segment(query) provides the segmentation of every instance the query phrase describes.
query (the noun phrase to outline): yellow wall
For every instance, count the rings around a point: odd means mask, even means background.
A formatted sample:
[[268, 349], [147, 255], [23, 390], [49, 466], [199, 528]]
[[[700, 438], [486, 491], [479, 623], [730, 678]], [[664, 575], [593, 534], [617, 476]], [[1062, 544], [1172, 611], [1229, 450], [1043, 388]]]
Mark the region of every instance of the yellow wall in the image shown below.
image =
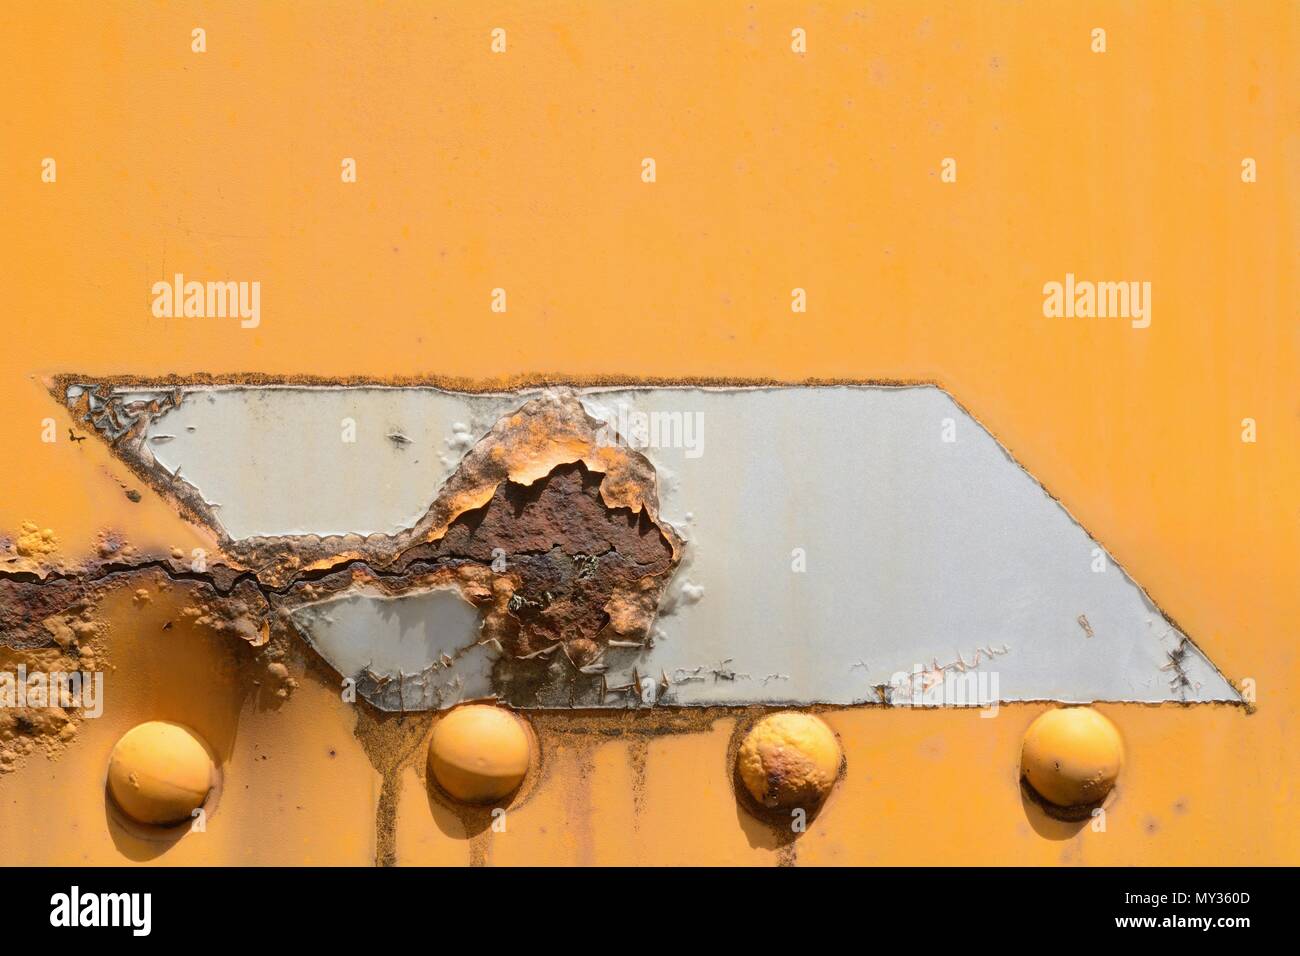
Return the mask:
[[[916, 378], [942, 382], [1088, 527], [1232, 678], [1257, 681], [1259, 709], [1106, 707], [1129, 743], [1129, 762], [1107, 833], [1056, 839], [1038, 833], [1015, 785], [1019, 738], [1039, 707], [1007, 707], [995, 721], [971, 713], [831, 712], [849, 759], [848, 777], [796, 850], [799, 862], [1300, 862], [1295, 800], [1300, 448], [1298, 285], [1300, 281], [1300, 7], [1292, 3], [659, 3], [48, 3], [0, 8], [4, 344], [0, 351], [0, 535], [29, 519], [54, 529], [68, 558], [86, 555], [99, 528], [116, 527], [140, 547], [195, 546], [201, 539], [152, 494], [131, 505], [115, 478], [130, 479], [97, 442], [66, 442], [66, 419], [38, 381], [48, 372], [498, 377], [552, 375]], [[554, 753], [505, 834], [465, 842], [408, 769], [396, 813], [399, 860], [771, 862], [784, 858], [738, 814], [723, 765], [732, 716], [719, 715], [709, 731], [611, 741], [552, 722]], [[378, 781], [325, 674], [312, 669], [278, 712], [244, 701], [227, 770], [252, 796], [226, 794], [205, 838], [182, 841], [162, 861], [355, 862], [373, 858]], [[55, 762], [38, 758], [0, 780], [0, 837], [37, 831], [20, 862], [120, 859], [103, 818], [101, 763], [116, 734], [158, 703], [124, 688], [121, 703]], [[233, 319], [152, 319], [149, 287], [174, 274], [262, 282], [262, 325], [243, 331]], [[1041, 286], [1070, 272], [1084, 278], [1151, 281], [1153, 324], [1043, 318]], [[120, 674], [151, 655], [142, 624], [123, 608], [113, 629]], [[489, 313], [490, 290], [507, 288], [509, 313]], [[340, 183], [341, 158], [358, 159], [359, 183]], [[790, 289], [808, 289], [808, 313], [790, 313]], [[491, 54], [489, 30], [507, 28], [508, 53]], [[58, 417], [60, 441], [39, 441], [44, 417]], [[1108, 52], [1091, 53], [1089, 30], [1107, 28]], [[789, 51], [794, 26], [808, 30], [808, 54]], [[958, 159], [958, 182], [938, 181], [945, 156]], [[191, 28], [206, 28], [208, 53], [191, 53]], [[1258, 160], [1258, 183], [1240, 182], [1245, 156]], [[1257, 443], [1239, 440], [1244, 417], [1258, 421]], [[41, 182], [42, 158], [57, 160], [57, 183]], [[656, 158], [658, 182], [640, 182], [645, 156]]]

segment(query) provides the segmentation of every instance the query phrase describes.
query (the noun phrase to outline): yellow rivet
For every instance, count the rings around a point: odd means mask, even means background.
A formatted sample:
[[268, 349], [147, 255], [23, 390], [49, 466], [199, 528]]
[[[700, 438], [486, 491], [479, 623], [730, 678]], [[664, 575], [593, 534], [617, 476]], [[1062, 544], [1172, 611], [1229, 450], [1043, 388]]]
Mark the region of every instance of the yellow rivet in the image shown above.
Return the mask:
[[444, 791], [458, 800], [473, 803], [484, 803], [499, 800], [510, 795], [519, 787], [527, 773], [532, 759], [532, 741], [529, 731], [520, 719], [505, 709], [489, 705], [466, 705], [447, 713], [435, 726], [429, 746], [428, 765], [430, 772]]
[[1025, 734], [1021, 762], [1021, 778], [1036, 795], [1054, 806], [1066, 809], [1078, 809], [1100, 804], [1112, 790], [1123, 763], [1123, 745], [1118, 731], [1112, 722], [1091, 707], [1066, 707], [1047, 711], [1034, 720]]
[[839, 773], [843, 758], [841, 747], [834, 733], [826, 723], [816, 716], [795, 712], [782, 712], [765, 717], [746, 735], [737, 755], [737, 769], [742, 782], [755, 801], [765, 808], [791, 808], [816, 809], [829, 793]]
[[216, 761], [210, 747], [188, 726], [168, 721], [151, 721], [136, 726], [121, 737], [111, 753], [108, 772], [108, 787], [113, 800], [126, 815], [138, 823], [159, 826], [174, 825], [191, 819], [192, 812], [204, 803], [214, 783]]

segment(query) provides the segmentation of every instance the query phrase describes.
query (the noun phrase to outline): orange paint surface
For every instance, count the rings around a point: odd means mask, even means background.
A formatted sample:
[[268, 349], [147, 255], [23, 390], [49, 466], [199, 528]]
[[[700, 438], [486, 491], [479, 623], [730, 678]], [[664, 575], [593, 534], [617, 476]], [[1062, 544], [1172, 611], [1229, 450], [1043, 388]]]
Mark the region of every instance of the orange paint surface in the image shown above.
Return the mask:
[[[874, 4], [560, 3], [45, 4], [0, 10], [3, 300], [9, 316], [0, 355], [0, 537], [29, 520], [54, 529], [69, 560], [90, 552], [97, 531], [113, 527], [143, 550], [208, 544], [94, 441], [68, 442], [68, 417], [38, 382], [47, 373], [433, 375], [489, 380], [518, 375], [916, 378], [940, 381], [1015, 453], [1234, 680], [1255, 680], [1259, 709], [1108, 706], [1129, 754], [1106, 831], [1059, 839], [1037, 832], [1015, 782], [1021, 734], [1040, 707], [1011, 707], [991, 721], [969, 712], [831, 711], [849, 773], [795, 849], [799, 863], [1297, 863], [1295, 622], [1299, 620], [1300, 358], [1300, 9], [1289, 3]], [[0, 779], [0, 837], [12, 863], [114, 862], [140, 855], [116, 843], [103, 815], [103, 767], [116, 736], [141, 719], [186, 719], [228, 757], [226, 790], [206, 832], [180, 840], [162, 862], [363, 862], [373, 859], [378, 782], [333, 684], [311, 673], [283, 707], [263, 710], [222, 682], [222, 648], [164, 652], [148, 615], [123, 606], [115, 617], [107, 708], [55, 762], [39, 757]], [[652, 740], [638, 799], [623, 740], [559, 754], [486, 855], [489, 862], [775, 862], [778, 855], [737, 811], [724, 760], [730, 726]], [[153, 319], [150, 286], [174, 275], [262, 282], [262, 324], [246, 331], [233, 319]], [[1042, 286], [1070, 272], [1087, 279], [1151, 281], [1153, 323], [1042, 317]], [[396, 841], [399, 861], [469, 862], [471, 842], [437, 823], [414, 768], [402, 778]], [[790, 52], [792, 27], [808, 30], [808, 54]], [[489, 52], [494, 26], [508, 29], [508, 53]], [[1089, 30], [1107, 28], [1108, 52], [1090, 52]], [[488, 311], [493, 288], [508, 290], [508, 313]], [[358, 183], [340, 183], [342, 158], [357, 159]], [[790, 313], [792, 288], [807, 289], [808, 313]], [[942, 158], [958, 160], [958, 182], [940, 183]], [[207, 29], [207, 53], [190, 52], [193, 27]], [[41, 182], [42, 158], [57, 160], [57, 183]], [[1258, 161], [1258, 183], [1240, 181], [1246, 156]], [[656, 159], [657, 182], [640, 181], [642, 158]], [[1258, 442], [1241, 442], [1242, 419], [1257, 421]], [[58, 441], [40, 441], [44, 418], [56, 419]]]
[[[211, 863], [247, 864], [362, 865], [374, 861], [374, 808], [380, 781], [353, 735], [355, 715], [330, 686], [305, 678], [289, 703], [279, 707], [239, 674], [238, 643], [184, 622], [169, 592], [151, 588], [152, 599], [142, 606], [130, 600], [130, 589], [118, 592], [103, 613], [112, 624], [102, 717], [82, 720], [76, 737], [53, 760], [36, 753], [17, 770], [0, 777], [0, 834], [6, 839], [5, 865], [109, 865], [135, 861], [177, 865]], [[171, 720], [193, 727], [216, 752], [222, 764], [223, 788], [202, 832], [189, 832], [173, 842], [143, 841], [114, 821], [105, 798], [106, 773], [111, 749], [123, 733], [147, 719]]]

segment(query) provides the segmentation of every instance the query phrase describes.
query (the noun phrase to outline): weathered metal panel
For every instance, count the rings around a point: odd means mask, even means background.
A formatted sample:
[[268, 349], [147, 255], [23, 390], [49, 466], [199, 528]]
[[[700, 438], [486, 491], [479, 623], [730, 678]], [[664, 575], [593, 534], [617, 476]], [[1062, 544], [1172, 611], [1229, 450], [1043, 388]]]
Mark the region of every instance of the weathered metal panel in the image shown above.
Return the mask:
[[[149, 407], [136, 444], [141, 464], [194, 489], [230, 538], [402, 534], [415, 529], [466, 451], [529, 399], [580, 400], [602, 441], [644, 453], [654, 465], [661, 517], [683, 538], [682, 561], [660, 602], [658, 622], [646, 640], [604, 643], [600, 656], [568, 668], [557, 656], [512, 662], [494, 647], [455, 667], [456, 692], [427, 683], [437, 660], [411, 661], [407, 645], [391, 635], [391, 614], [417, 615], [429, 598], [347, 601], [345, 620], [330, 624], [315, 612], [298, 614], [297, 625], [345, 678], [362, 676], [351, 645], [366, 648], [378, 674], [417, 682], [399, 692], [363, 682], [363, 692], [386, 710], [446, 706], [468, 696], [497, 696], [519, 706], [598, 706], [859, 703], [978, 705], [1017, 700], [1237, 701], [1238, 693], [1087, 531], [948, 394], [936, 386], [831, 386], [819, 387], [560, 389], [484, 395], [417, 387], [259, 387], [104, 390], [125, 408]], [[471, 648], [480, 636], [459, 625], [436, 638], [440, 651]], [[525, 685], [499, 679], [505, 666], [548, 671]], [[84, 394], [79, 386], [67, 395], [75, 407]], [[484, 680], [496, 660], [498, 678]]]

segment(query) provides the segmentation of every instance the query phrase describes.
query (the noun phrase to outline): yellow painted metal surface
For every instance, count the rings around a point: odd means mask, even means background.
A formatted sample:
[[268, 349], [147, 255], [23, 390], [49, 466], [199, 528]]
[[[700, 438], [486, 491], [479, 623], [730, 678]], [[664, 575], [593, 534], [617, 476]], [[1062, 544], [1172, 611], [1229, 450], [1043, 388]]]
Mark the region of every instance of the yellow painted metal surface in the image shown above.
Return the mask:
[[[694, 726], [643, 733], [637, 715], [551, 716], [535, 721], [542, 765], [499, 832], [440, 803], [426, 785], [418, 724], [398, 743], [357, 724], [331, 673], [302, 655], [288, 700], [268, 700], [241, 668], [241, 650], [187, 622], [161, 630], [177, 609], [164, 594], [111, 607], [106, 711], [50, 759], [36, 752], [0, 779], [0, 838], [7, 863], [570, 863], [1300, 863], [1295, 807], [1300, 434], [1297, 406], [1300, 190], [1300, 8], [1290, 3], [871, 4], [467, 3], [43, 5], [0, 10], [3, 201], [5, 339], [0, 354], [0, 534], [16, 534], [25, 520], [54, 531], [60, 555], [76, 561], [110, 528], [143, 550], [212, 546], [144, 488], [95, 441], [68, 441], [69, 418], [38, 381], [43, 374], [445, 376], [489, 382], [528, 375], [932, 379], [950, 388], [1109, 549], [1234, 680], [1255, 682], [1258, 708], [1100, 706], [1124, 736], [1127, 760], [1102, 833], [1045, 819], [1021, 799], [1017, 769], [1023, 733], [1042, 705], [1005, 707], [991, 720], [974, 711], [834, 710], [824, 714], [844, 746], [847, 772], [805, 834], [788, 846], [737, 806], [727, 759], [739, 715], [713, 711]], [[104, 772], [115, 739], [148, 718], [191, 724], [224, 758], [225, 790], [207, 828], [161, 850], [118, 833], [105, 814]], [[1042, 285], [1066, 275], [1152, 282], [1152, 324], [1043, 317]], [[262, 321], [151, 317], [150, 287], [174, 274], [262, 282]], [[508, 289], [509, 312], [489, 311], [496, 287]], [[491, 29], [507, 29], [507, 52], [491, 53]], [[807, 290], [807, 313], [790, 312], [793, 288]], [[794, 27], [807, 30], [807, 54], [790, 51]], [[957, 182], [940, 181], [943, 158], [957, 159]], [[1106, 53], [1089, 49], [1095, 27], [1107, 29]], [[206, 29], [206, 53], [191, 52], [193, 28]], [[340, 181], [346, 157], [357, 160], [357, 183]], [[657, 181], [641, 181], [643, 158], [656, 159]], [[1246, 157], [1257, 161], [1258, 182], [1241, 181]], [[57, 160], [57, 181], [42, 182], [44, 158]], [[42, 442], [44, 418], [56, 420], [58, 441]]]

